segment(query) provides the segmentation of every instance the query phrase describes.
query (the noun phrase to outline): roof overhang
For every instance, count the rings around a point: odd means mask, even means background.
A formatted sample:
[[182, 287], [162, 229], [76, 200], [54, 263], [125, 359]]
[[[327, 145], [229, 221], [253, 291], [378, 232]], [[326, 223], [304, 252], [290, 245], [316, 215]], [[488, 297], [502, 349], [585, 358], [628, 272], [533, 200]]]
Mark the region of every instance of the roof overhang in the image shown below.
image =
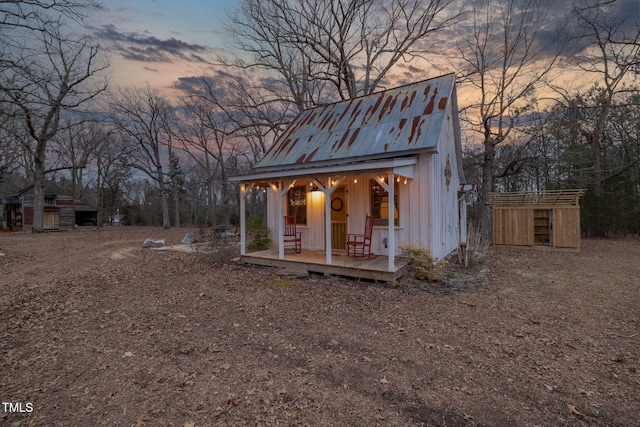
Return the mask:
[[413, 179], [415, 173], [414, 169], [417, 162], [417, 157], [406, 157], [402, 158], [397, 158], [329, 166], [315, 166], [308, 165], [303, 169], [294, 169], [278, 171], [261, 172], [250, 174], [231, 177], [228, 179], [233, 182], [243, 182], [247, 183], [278, 180], [290, 178], [295, 178], [314, 177], [369, 173], [388, 171]]

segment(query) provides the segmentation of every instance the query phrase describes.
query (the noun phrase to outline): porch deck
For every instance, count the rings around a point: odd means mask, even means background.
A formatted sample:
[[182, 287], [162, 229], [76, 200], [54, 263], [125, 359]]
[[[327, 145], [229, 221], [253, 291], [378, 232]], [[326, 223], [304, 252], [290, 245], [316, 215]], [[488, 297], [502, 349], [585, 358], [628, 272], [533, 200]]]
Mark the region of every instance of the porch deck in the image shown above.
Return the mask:
[[241, 262], [249, 264], [297, 269], [303, 269], [315, 273], [320, 273], [326, 275], [336, 275], [354, 278], [368, 279], [393, 283], [404, 274], [407, 267], [407, 259], [396, 257], [395, 262], [395, 271], [388, 272], [388, 256], [376, 256], [371, 259], [355, 259], [347, 256], [346, 252], [332, 252], [332, 265], [325, 264], [326, 258], [324, 251], [302, 250], [301, 254], [289, 250], [285, 251], [285, 258], [281, 260], [277, 249], [248, 253], [240, 257]]

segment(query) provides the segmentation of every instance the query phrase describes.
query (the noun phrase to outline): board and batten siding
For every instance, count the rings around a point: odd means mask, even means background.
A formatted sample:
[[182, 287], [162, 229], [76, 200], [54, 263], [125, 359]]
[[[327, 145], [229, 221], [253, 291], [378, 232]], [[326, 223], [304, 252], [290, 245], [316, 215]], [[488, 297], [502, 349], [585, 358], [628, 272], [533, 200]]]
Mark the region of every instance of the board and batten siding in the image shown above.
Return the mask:
[[[458, 192], [461, 182], [453, 133], [454, 129], [449, 113], [446, 119], [446, 125], [442, 129], [437, 148], [438, 152], [431, 156], [432, 190], [432, 207], [430, 211], [433, 215], [432, 222], [432, 235], [431, 250], [434, 257], [440, 259], [445, 257], [458, 248], [459, 244], [460, 223], [459, 212]], [[447, 186], [447, 176], [450, 181]]]
[[553, 246], [561, 248], [580, 248], [581, 239], [580, 230], [580, 211], [579, 207], [572, 206], [574, 207], [557, 207], [553, 208]]
[[493, 212], [493, 218], [494, 222], [493, 231], [493, 243], [499, 245], [512, 245], [525, 246], [534, 245], [534, 221], [533, 210], [528, 208], [498, 207], [494, 207]]
[[534, 220], [534, 209], [541, 210], [547, 209], [551, 211], [552, 240], [550, 246], [560, 248], [570, 248], [579, 249], [581, 240], [580, 231], [580, 210], [579, 206], [564, 207], [550, 206], [508, 207], [493, 207], [493, 243], [499, 245], [536, 246], [534, 231], [535, 227]]

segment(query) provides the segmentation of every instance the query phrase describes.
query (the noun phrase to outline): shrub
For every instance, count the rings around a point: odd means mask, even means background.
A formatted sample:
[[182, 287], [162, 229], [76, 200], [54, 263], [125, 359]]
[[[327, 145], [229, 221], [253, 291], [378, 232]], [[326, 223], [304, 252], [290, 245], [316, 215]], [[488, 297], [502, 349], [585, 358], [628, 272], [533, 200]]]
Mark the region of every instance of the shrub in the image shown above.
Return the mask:
[[402, 252], [402, 255], [408, 259], [409, 273], [413, 275], [417, 280], [436, 281], [441, 280], [444, 276], [443, 268], [441, 264], [435, 262], [435, 259], [429, 250], [425, 248], [421, 248], [409, 245], [404, 245], [400, 246]]
[[251, 252], [263, 250], [267, 249], [269, 245], [270, 241], [269, 235], [270, 231], [260, 218], [255, 218], [248, 222], [247, 227], [247, 250]]

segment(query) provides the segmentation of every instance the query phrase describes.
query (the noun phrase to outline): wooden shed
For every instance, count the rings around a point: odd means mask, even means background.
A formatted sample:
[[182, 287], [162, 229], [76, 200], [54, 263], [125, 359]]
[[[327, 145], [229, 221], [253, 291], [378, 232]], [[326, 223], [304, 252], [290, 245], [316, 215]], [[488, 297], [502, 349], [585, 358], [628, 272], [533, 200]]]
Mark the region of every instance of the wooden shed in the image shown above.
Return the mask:
[[[44, 188], [43, 230], [57, 230], [79, 226], [97, 226], [97, 209], [80, 200], [74, 200], [73, 196], [51, 181], [46, 181]], [[5, 216], [7, 220], [7, 228], [14, 230], [27, 230], [32, 228], [34, 213], [34, 197], [33, 184], [14, 195], [2, 198], [1, 202], [5, 207]]]
[[567, 248], [579, 250], [581, 241], [580, 220], [580, 207], [579, 200], [586, 190], [582, 189], [572, 189], [568, 190], [550, 190], [530, 192], [514, 192], [490, 193], [488, 203], [493, 207], [493, 245], [546, 246], [554, 248]]

